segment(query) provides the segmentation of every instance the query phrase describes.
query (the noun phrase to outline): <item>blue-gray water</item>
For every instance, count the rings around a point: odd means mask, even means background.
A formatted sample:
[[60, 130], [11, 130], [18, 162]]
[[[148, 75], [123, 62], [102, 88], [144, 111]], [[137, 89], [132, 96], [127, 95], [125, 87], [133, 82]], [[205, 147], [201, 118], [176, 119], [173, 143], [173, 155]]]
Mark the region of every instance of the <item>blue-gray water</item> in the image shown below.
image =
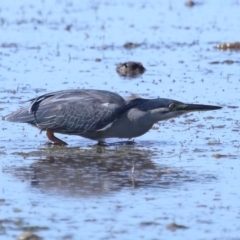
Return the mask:
[[[116, 139], [109, 140], [110, 145], [106, 147], [97, 147], [93, 141], [74, 136], [58, 135], [70, 145], [66, 147], [49, 146], [44, 133], [39, 134], [39, 130], [27, 125], [1, 121], [0, 148], [1, 187], [0, 198], [0, 239], [15, 239], [24, 232], [32, 232], [45, 239], [239, 239], [240, 230], [239, 175], [240, 168], [239, 143], [239, 51], [219, 51], [213, 47], [220, 43], [240, 41], [239, 1], [201, 1], [192, 8], [185, 6], [184, 1], [50, 1], [5, 1], [0, 4], [0, 115], [3, 116], [24, 105], [23, 101], [51, 91], [76, 88], [93, 88], [113, 91], [127, 97], [132, 93], [149, 98], [157, 96], [174, 99], [189, 103], [203, 103], [223, 106], [223, 110], [189, 114], [176, 119], [158, 124], [148, 133], [135, 139], [135, 145], [128, 145]], [[120, 77], [116, 72], [116, 64], [130, 60], [142, 62], [147, 70], [142, 76], [132, 79]], [[127, 49], [122, 46], [127, 42], [140, 43], [139, 48]], [[173, 227], [174, 223], [185, 227]]]

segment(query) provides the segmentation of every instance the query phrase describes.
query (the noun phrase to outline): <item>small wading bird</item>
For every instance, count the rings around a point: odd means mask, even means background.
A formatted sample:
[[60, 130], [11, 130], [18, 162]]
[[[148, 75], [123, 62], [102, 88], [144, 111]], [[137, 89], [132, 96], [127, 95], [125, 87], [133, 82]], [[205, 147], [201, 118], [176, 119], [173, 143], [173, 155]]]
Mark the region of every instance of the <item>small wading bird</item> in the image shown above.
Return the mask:
[[138, 62], [124, 62], [126, 63], [122, 63], [118, 64], [116, 70], [119, 75], [125, 77], [131, 77], [133, 78], [138, 76], [144, 73], [147, 70], [143, 67], [142, 63]]
[[218, 106], [195, 104], [187, 104], [174, 100], [161, 98], [151, 99], [146, 99], [138, 97], [134, 97], [128, 100], [123, 99], [120, 95], [112, 92], [100, 90], [82, 89], [84, 90], [64, 90], [46, 94], [33, 99], [29, 100], [30, 104], [28, 107], [22, 108], [4, 117], [3, 120], [14, 122], [27, 123], [32, 125], [38, 128], [42, 131], [46, 131], [47, 138], [56, 144], [63, 145], [68, 144], [54, 136], [54, 133], [77, 135], [97, 141], [101, 143], [107, 138], [126, 138], [131, 139], [143, 135], [151, 129], [154, 123], [172, 118], [178, 117], [183, 114], [195, 111], [204, 111], [222, 109]]

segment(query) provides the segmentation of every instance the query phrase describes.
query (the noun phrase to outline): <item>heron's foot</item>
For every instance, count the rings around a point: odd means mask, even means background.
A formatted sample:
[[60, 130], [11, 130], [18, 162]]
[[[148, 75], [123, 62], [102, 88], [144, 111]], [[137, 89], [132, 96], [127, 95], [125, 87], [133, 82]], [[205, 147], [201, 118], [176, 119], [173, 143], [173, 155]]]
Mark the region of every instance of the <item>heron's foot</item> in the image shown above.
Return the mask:
[[107, 146], [107, 143], [103, 140], [99, 140], [97, 145], [102, 146]]
[[68, 144], [67, 143], [58, 138], [54, 136], [54, 132], [53, 132], [49, 130], [47, 130], [46, 135], [50, 141], [51, 141], [55, 144], [54, 145], [64, 146]]
[[135, 144], [134, 139], [130, 139], [125, 143], [128, 145], [134, 145]]
[[64, 146], [68, 145], [66, 142], [62, 141], [62, 143], [52, 143], [56, 146]]

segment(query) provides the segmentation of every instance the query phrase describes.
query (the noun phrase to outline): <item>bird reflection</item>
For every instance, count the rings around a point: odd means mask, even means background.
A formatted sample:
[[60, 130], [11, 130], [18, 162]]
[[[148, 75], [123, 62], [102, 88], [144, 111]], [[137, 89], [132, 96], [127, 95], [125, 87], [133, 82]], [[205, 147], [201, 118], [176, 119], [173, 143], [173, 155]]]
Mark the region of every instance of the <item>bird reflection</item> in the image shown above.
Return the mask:
[[113, 194], [120, 191], [125, 190], [141, 188], [170, 188], [178, 186], [187, 181], [192, 181], [193, 174], [189, 174], [187, 171], [174, 169], [165, 165], [157, 165], [157, 156], [153, 151], [146, 149], [141, 149], [131, 146], [126, 145], [110, 150], [103, 151], [104, 147], [93, 147], [87, 150], [76, 148], [62, 148], [54, 147], [49, 149], [45, 148], [41, 149], [38, 153], [34, 152], [32, 157], [30, 153], [28, 157], [37, 158], [37, 161], [27, 167], [11, 169], [17, 177], [23, 180], [30, 180], [31, 186], [39, 189], [42, 193], [68, 196], [73, 197], [79, 196], [83, 197], [87, 197]]

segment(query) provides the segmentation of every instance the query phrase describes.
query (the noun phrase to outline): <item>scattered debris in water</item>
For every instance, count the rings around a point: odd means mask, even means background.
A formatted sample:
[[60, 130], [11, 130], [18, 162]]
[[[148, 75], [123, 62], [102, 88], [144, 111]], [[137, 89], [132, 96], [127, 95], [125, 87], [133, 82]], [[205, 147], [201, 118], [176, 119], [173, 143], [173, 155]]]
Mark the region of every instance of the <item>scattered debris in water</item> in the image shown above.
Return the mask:
[[176, 224], [175, 222], [172, 223], [167, 225], [166, 228], [171, 231], [175, 231], [180, 229], [184, 230], [189, 228], [183, 225]]
[[21, 234], [17, 237], [17, 240], [41, 240], [42, 238], [35, 234], [30, 232], [25, 232]]
[[190, 0], [189, 0], [185, 2], [185, 5], [189, 7], [193, 7], [196, 3], [194, 1]]
[[216, 49], [223, 50], [240, 50], [240, 42], [234, 42], [232, 43], [222, 43], [215, 46]]
[[226, 60], [224, 61], [214, 61], [209, 63], [212, 64], [230, 64], [228, 65], [235, 63], [240, 63], [240, 61]]
[[130, 49], [140, 47], [142, 44], [130, 42], [125, 43], [123, 46], [125, 47], [123, 48]]
[[2, 43], [0, 47], [3, 48], [18, 48], [18, 44], [16, 43]]
[[142, 222], [140, 223], [141, 227], [150, 226], [156, 226], [160, 224], [157, 223], [152, 221], [148, 221], [146, 222]]
[[219, 158], [225, 158], [229, 156], [225, 154], [214, 154], [211, 156], [218, 159]]
[[65, 30], [70, 32], [72, 28], [72, 25], [70, 24], [66, 26], [65, 29]]
[[240, 107], [236, 106], [227, 106], [227, 108], [229, 108], [236, 109]]

